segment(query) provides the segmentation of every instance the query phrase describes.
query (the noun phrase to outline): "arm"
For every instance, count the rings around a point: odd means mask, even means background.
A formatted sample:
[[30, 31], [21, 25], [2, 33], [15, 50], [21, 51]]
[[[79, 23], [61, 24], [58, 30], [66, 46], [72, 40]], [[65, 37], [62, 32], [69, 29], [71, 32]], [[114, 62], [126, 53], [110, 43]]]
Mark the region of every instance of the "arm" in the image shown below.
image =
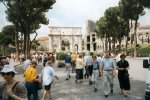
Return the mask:
[[58, 81], [58, 76], [55, 75], [55, 77]]
[[9, 95], [11, 97], [15, 100], [27, 100], [27, 91], [24, 84], [22, 83], [17, 83], [16, 88], [16, 92], [14, 93], [12, 92], [12, 88], [9, 88], [7, 91], [7, 92]]

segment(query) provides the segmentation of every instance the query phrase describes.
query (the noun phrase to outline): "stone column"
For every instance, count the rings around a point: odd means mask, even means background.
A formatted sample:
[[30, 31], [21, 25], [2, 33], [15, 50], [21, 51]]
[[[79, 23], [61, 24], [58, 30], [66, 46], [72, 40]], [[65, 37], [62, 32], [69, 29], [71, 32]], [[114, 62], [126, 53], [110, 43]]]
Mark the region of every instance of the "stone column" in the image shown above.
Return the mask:
[[52, 50], [52, 35], [49, 35], [49, 52], [53, 51]]

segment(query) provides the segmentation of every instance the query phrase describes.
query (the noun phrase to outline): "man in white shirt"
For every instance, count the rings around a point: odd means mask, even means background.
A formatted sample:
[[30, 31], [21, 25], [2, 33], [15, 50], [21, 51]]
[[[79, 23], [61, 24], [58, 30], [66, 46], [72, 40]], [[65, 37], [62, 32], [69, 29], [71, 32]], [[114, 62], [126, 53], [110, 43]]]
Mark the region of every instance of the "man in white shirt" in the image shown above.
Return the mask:
[[22, 65], [24, 70], [24, 72], [27, 68], [27, 66], [28, 68], [31, 62], [30, 57], [28, 57], [23, 63]]
[[42, 97], [42, 100], [45, 100], [46, 95], [48, 94], [51, 99], [51, 94], [50, 90], [53, 79], [53, 77], [56, 77], [57, 81], [58, 79], [58, 78], [55, 74], [55, 72], [53, 68], [52, 67], [52, 63], [53, 62], [49, 61], [47, 62], [47, 66], [43, 68], [42, 73], [41, 75], [43, 84], [45, 88], [45, 90]]

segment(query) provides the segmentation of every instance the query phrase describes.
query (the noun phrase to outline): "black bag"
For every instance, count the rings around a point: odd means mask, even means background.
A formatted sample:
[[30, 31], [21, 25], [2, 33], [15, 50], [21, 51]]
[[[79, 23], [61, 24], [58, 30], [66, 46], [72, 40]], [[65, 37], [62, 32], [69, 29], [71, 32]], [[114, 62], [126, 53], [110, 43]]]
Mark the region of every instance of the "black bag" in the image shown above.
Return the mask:
[[42, 83], [38, 82], [34, 82], [35, 86], [35, 87], [37, 90], [41, 90], [42, 88]]
[[129, 77], [129, 73], [125, 73], [124, 75], [126, 79], [127, 78]]

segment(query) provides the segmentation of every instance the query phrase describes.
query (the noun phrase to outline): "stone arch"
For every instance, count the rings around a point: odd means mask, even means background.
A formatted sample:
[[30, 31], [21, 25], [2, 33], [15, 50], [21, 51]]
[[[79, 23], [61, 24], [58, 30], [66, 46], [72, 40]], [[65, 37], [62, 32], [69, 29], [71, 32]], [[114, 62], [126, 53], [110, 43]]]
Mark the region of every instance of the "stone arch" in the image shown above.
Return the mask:
[[87, 50], [90, 51], [90, 43], [87, 43]]
[[96, 38], [95, 39], [95, 34], [93, 34], [92, 37], [92, 42], [95, 42]]
[[96, 43], [93, 43], [93, 50], [96, 51]]
[[90, 42], [90, 36], [88, 34], [87, 38], [87, 42]]

